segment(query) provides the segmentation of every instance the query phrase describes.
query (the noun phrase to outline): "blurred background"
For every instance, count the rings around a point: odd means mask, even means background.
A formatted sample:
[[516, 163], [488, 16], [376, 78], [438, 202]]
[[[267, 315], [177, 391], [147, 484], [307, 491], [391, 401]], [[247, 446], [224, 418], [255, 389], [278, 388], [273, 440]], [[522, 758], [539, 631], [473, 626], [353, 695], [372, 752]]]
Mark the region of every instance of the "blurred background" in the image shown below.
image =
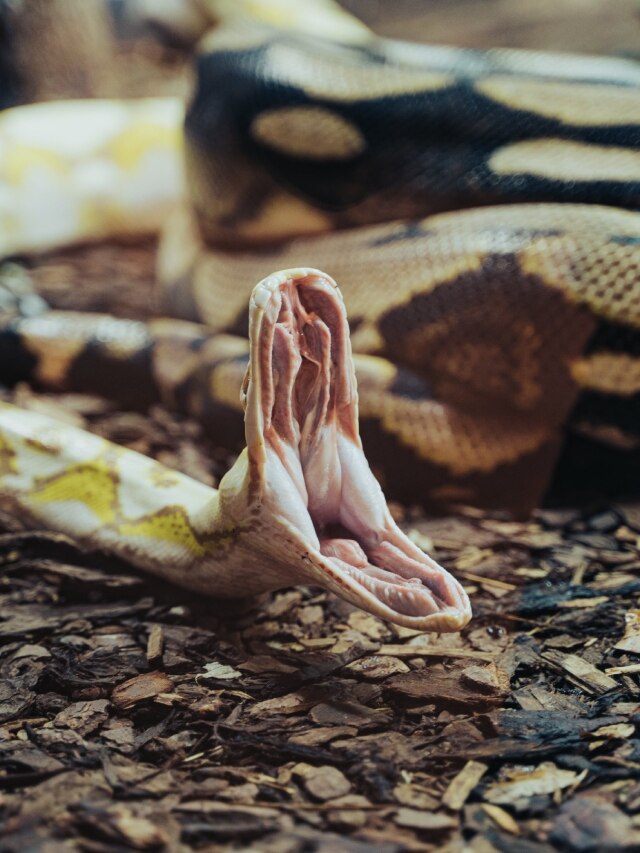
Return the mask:
[[633, 0], [345, 0], [342, 5], [364, 20], [379, 33], [389, 37], [481, 48], [499, 46], [585, 52], [637, 55], [640, 50], [640, 4]]
[[[23, 0], [1, 0], [0, 5], [0, 98], [5, 106], [12, 102], [74, 96], [138, 96], [146, 94], [187, 94], [191, 84], [188, 59], [196, 40], [218, 9], [227, 10], [223, 0]], [[342, 0], [342, 5], [381, 35], [413, 41], [457, 45], [471, 48], [516, 47], [640, 57], [640, 3], [636, 0], [537, 0], [533, 2], [505, 0]]]

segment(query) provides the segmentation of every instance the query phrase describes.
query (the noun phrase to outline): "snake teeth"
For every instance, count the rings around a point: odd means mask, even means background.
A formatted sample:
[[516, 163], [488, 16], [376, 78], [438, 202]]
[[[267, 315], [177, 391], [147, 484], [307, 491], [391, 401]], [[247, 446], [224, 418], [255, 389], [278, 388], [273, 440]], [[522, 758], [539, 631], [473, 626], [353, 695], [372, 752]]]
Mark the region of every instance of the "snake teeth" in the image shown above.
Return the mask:
[[[334, 281], [317, 270], [300, 269], [278, 272], [259, 283], [252, 294], [250, 319], [251, 363], [246, 386], [246, 424], [248, 455], [253, 467], [253, 481], [261, 483], [263, 512], [271, 518], [266, 529], [275, 529], [274, 520], [296, 532], [308, 556], [308, 564], [296, 566], [294, 582], [300, 582], [302, 576], [331, 589], [361, 607], [395, 622], [429, 630], [459, 630], [470, 618], [470, 604], [462, 587], [449, 573], [411, 543], [393, 521], [381, 489], [366, 461], [359, 436], [356, 383], [344, 303]], [[280, 558], [291, 562], [290, 554]]]

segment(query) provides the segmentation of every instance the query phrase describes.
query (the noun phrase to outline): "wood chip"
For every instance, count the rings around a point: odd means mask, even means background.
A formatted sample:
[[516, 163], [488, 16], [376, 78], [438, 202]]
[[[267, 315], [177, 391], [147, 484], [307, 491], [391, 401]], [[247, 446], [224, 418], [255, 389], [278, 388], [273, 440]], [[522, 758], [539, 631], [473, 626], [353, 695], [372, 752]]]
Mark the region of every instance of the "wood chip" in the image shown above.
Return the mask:
[[213, 662], [207, 663], [203, 669], [202, 673], [199, 677], [201, 678], [226, 681], [238, 679], [242, 677], [242, 673], [238, 670], [230, 666], [214, 660]]
[[[517, 585], [493, 578], [475, 574], [467, 571], [460, 571], [459, 574], [463, 576], [465, 579], [480, 583], [488, 587], [492, 587], [499, 590], [512, 591], [518, 588]], [[488, 556], [492, 556], [491, 551]]]
[[498, 667], [494, 662], [486, 666], [481, 666], [477, 665], [465, 667], [461, 673], [461, 678], [462, 682], [475, 688], [480, 692], [486, 694], [507, 694], [510, 686], [509, 678], [506, 672]]
[[296, 671], [296, 667], [279, 660], [275, 657], [270, 655], [254, 655], [249, 659], [239, 664], [237, 668], [243, 672], [258, 673], [291, 673]]
[[152, 667], [159, 667], [162, 663], [162, 654], [164, 645], [163, 630], [161, 625], [156, 624], [151, 627], [148, 638], [146, 653], [148, 663]]
[[114, 809], [113, 826], [122, 837], [124, 841], [137, 850], [150, 850], [164, 847], [168, 841], [167, 835], [150, 819], [133, 813], [129, 808], [119, 806]]
[[352, 673], [366, 679], [376, 680], [380, 680], [396, 674], [409, 672], [409, 667], [398, 658], [391, 656], [382, 656], [374, 655], [361, 658], [345, 667], [345, 671]]
[[393, 791], [394, 797], [401, 804], [416, 809], [427, 811], [436, 811], [439, 805], [438, 800], [435, 796], [417, 785], [409, 783], [403, 783], [395, 787]]
[[499, 701], [499, 696], [504, 694], [503, 685], [506, 679], [497, 677], [492, 671], [483, 682], [484, 690], [478, 689], [478, 685], [464, 679], [464, 665], [460, 663], [448, 670], [441, 664], [431, 665], [427, 678], [420, 672], [411, 672], [392, 677], [384, 683], [384, 688], [401, 693], [414, 699], [432, 700], [463, 705], [480, 705]]
[[421, 811], [414, 809], [403, 807], [398, 810], [394, 818], [394, 822], [399, 826], [426, 831], [431, 831], [436, 832], [454, 829], [458, 824], [457, 819], [449, 815], [439, 812], [435, 812]]
[[345, 702], [335, 701], [333, 702], [320, 703], [312, 708], [308, 717], [314, 722], [321, 725], [354, 726], [359, 729], [373, 727], [388, 718], [388, 711], [384, 709], [373, 709], [356, 702]]
[[308, 688], [303, 688], [298, 691], [282, 696], [273, 699], [269, 699], [259, 702], [252, 706], [249, 712], [252, 716], [257, 716], [273, 714], [284, 714], [282, 715], [294, 714], [308, 710], [319, 702], [320, 699], [325, 697], [324, 691], [319, 688], [313, 687]]
[[520, 828], [518, 824], [510, 814], [495, 804], [483, 804], [482, 809], [500, 828], [513, 835], [520, 835]]
[[606, 674], [611, 676], [616, 675], [624, 674], [628, 675], [635, 674], [640, 672], [640, 664], [630, 664], [628, 665], [622, 665], [620, 666], [607, 668], [605, 671]]
[[600, 597], [579, 598], [573, 599], [569, 601], [559, 602], [557, 608], [570, 610], [573, 609], [583, 609], [592, 608], [609, 600], [607, 596], [598, 596]]
[[332, 766], [313, 767], [305, 765], [303, 770], [298, 770], [298, 775], [302, 775], [305, 789], [317, 800], [326, 801], [341, 797], [349, 793], [351, 789], [351, 784], [344, 774], [338, 769]]
[[504, 780], [492, 784], [485, 790], [483, 798], [490, 803], [502, 805], [512, 805], [524, 800], [525, 801], [537, 795], [554, 793], [576, 784], [579, 775], [575, 771], [561, 769], [551, 762], [544, 762], [534, 769], [514, 767], [505, 769], [503, 774]]
[[640, 610], [636, 609], [630, 609], [625, 614], [625, 629], [623, 637], [613, 646], [616, 650], [629, 652], [635, 654], [640, 654]]
[[357, 727], [345, 726], [328, 726], [324, 727], [315, 727], [305, 731], [292, 735], [289, 739], [290, 743], [303, 746], [319, 746], [341, 737], [353, 737], [357, 735], [358, 731]]
[[635, 726], [631, 723], [621, 723], [619, 724], [605, 725], [591, 732], [589, 737], [626, 739], [631, 738], [635, 733]]
[[605, 693], [618, 687], [618, 683], [612, 678], [601, 671], [583, 658], [573, 654], [564, 655], [551, 651], [547, 651], [542, 655], [545, 659], [553, 663], [565, 671], [589, 691], [596, 694]]
[[108, 717], [108, 700], [101, 699], [92, 701], [73, 703], [57, 714], [53, 721], [55, 727], [65, 727], [73, 730], [83, 735], [87, 735], [99, 729]]
[[551, 839], [563, 849], [568, 849], [577, 853], [595, 853], [600, 850], [615, 851], [633, 851], [640, 848], [640, 830], [633, 824], [632, 819], [614, 804], [596, 793], [595, 795], [577, 797], [563, 804], [551, 830]]
[[156, 671], [139, 675], [127, 680], [115, 688], [111, 696], [111, 700], [115, 706], [121, 710], [126, 710], [142, 702], [153, 698], [162, 693], [169, 693], [173, 687], [173, 682], [163, 673]]
[[380, 647], [376, 654], [381, 655], [386, 655], [409, 658], [432, 657], [469, 659], [485, 661], [491, 661], [495, 659], [495, 654], [466, 648], [455, 648], [444, 646], [432, 646], [421, 644], [414, 644], [386, 644]]
[[348, 616], [348, 625], [355, 630], [374, 640], [380, 640], [391, 635], [390, 626], [373, 615], [360, 611], [355, 611]]
[[488, 766], [480, 762], [471, 760], [465, 764], [464, 768], [459, 772], [449, 784], [443, 795], [442, 800], [443, 804], [449, 808], [456, 811], [460, 810], [465, 803], [472, 790], [474, 789], [482, 777], [488, 771]]

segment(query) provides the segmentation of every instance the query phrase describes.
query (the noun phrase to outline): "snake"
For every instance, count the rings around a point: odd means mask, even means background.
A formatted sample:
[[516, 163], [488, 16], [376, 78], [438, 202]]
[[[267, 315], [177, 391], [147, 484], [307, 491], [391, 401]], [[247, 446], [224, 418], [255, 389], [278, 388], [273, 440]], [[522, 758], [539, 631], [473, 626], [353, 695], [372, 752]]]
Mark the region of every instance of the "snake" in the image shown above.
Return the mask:
[[[187, 105], [174, 98], [53, 102], [14, 107], [0, 114], [0, 255], [21, 257], [74, 242], [161, 232], [157, 278], [164, 318], [141, 321], [47, 309], [11, 268], [0, 280], [0, 359], [4, 382], [27, 379], [45, 387], [134, 396], [139, 405], [158, 399], [201, 420], [218, 439], [233, 447], [244, 434], [246, 446], [216, 492], [120, 447], [5, 403], [0, 410], [0, 492], [33, 517], [191, 589], [226, 598], [305, 582], [318, 584], [384, 619], [421, 630], [456, 631], [470, 619], [469, 599], [458, 582], [399, 531], [379, 489], [407, 501], [444, 506], [468, 504], [527, 513], [561, 476], [599, 494], [637, 490], [640, 457], [640, 64], [630, 59], [418, 45], [381, 39], [329, 2], [309, 3], [306, 13], [282, 1], [289, 17], [228, 21], [206, 32], [197, 48], [195, 88]], [[248, 302], [247, 283], [260, 281]]]

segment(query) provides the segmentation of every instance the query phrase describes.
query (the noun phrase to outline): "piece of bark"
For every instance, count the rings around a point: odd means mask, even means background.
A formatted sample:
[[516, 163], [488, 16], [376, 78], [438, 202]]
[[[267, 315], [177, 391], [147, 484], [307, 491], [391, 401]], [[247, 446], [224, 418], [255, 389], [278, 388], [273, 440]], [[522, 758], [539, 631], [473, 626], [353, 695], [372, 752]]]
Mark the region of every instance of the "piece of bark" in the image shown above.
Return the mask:
[[302, 778], [303, 784], [308, 793], [317, 800], [324, 801], [332, 800], [345, 795], [351, 791], [351, 784], [344, 774], [338, 769], [332, 766], [312, 767], [307, 765], [297, 771]]
[[164, 643], [163, 630], [161, 625], [157, 624], [151, 627], [148, 638], [147, 643], [146, 655], [149, 666], [153, 668], [161, 666]]
[[154, 698], [160, 694], [170, 692], [173, 688], [173, 682], [163, 673], [156, 671], [139, 675], [127, 680], [116, 687], [111, 696], [111, 700], [116, 707], [121, 710], [126, 710], [140, 703]]
[[447, 669], [438, 664], [430, 667], [427, 678], [418, 672], [411, 672], [392, 677], [384, 683], [384, 688], [403, 695], [411, 699], [429, 700], [437, 702], [465, 706], [481, 705], [489, 703], [498, 704], [505, 693], [502, 685], [491, 675], [485, 683], [486, 688], [482, 693], [476, 686], [472, 686], [463, 679], [463, 669], [459, 667]]
[[504, 805], [512, 805], [521, 801], [525, 801], [542, 794], [552, 794], [576, 784], [579, 775], [574, 771], [561, 769], [551, 762], [544, 762], [534, 769], [517, 767], [508, 768], [503, 772], [504, 780], [490, 784], [483, 794], [483, 799], [493, 804]]
[[440, 832], [450, 830], [455, 828], [459, 825], [457, 819], [449, 815], [439, 812], [432, 812], [402, 807], [397, 812], [394, 818], [394, 822], [400, 826], [425, 831]]
[[464, 767], [454, 778], [449, 784], [442, 797], [442, 803], [452, 810], [458, 811], [462, 808], [471, 792], [477, 785], [488, 769], [487, 765], [473, 760], [466, 763]]
[[613, 678], [607, 675], [583, 658], [573, 654], [563, 655], [552, 651], [548, 651], [543, 654], [543, 658], [566, 672], [590, 693], [599, 694], [605, 693], [618, 687], [618, 682]]

